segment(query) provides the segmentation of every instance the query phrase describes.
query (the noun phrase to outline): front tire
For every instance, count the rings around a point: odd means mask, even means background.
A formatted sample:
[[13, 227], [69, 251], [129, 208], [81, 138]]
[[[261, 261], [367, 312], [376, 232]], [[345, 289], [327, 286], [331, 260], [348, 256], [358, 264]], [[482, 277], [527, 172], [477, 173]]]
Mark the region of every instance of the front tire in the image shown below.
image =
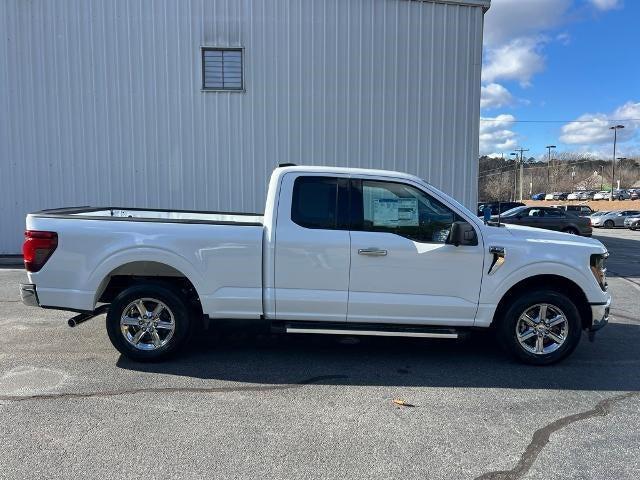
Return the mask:
[[191, 328], [189, 309], [183, 298], [164, 285], [150, 283], [131, 286], [121, 292], [110, 305], [106, 319], [106, 326], [109, 337], [114, 347], [123, 355], [133, 360], [141, 362], [158, 361], [166, 358], [178, 351], [188, 339]]
[[610, 229], [615, 227], [614, 222], [612, 220], [608, 220], [604, 222], [604, 227]]
[[500, 342], [505, 349], [521, 362], [533, 365], [547, 365], [555, 363], [567, 357], [577, 346], [580, 340], [582, 332], [580, 315], [576, 306], [568, 297], [555, 291], [547, 290], [538, 290], [522, 295], [513, 301], [506, 311], [498, 325], [497, 332]]
[[579, 231], [576, 229], [572, 227], [567, 227], [569, 228], [564, 229], [563, 232], [566, 233], [573, 235], [579, 235]]

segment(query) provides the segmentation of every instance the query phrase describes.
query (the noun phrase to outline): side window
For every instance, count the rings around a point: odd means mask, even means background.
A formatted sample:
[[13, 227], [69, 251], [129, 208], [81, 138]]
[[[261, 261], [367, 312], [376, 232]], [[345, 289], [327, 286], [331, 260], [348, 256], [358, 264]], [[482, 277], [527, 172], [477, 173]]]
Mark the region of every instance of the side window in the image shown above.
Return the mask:
[[550, 209], [545, 211], [545, 216], [552, 217], [560, 217], [564, 216], [563, 212], [560, 210]]
[[364, 180], [361, 184], [362, 210], [362, 222], [359, 229], [366, 231], [385, 232], [394, 233], [419, 242], [438, 243], [444, 243], [448, 236], [453, 222], [461, 218], [440, 202], [415, 187], [406, 184], [390, 182]]
[[540, 209], [530, 209], [528, 213], [528, 216], [533, 217], [541, 217], [544, 215], [544, 211]]
[[348, 215], [347, 202], [347, 180], [333, 177], [310, 176], [308, 177], [298, 177], [295, 181], [293, 189], [291, 215], [292, 221], [302, 227], [313, 229], [348, 229], [347, 219]]

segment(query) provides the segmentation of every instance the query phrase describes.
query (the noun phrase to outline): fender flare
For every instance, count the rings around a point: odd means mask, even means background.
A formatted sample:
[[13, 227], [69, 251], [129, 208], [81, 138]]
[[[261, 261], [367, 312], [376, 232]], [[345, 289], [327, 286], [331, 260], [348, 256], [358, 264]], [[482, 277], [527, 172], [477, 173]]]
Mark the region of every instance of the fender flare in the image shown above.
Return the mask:
[[155, 247], [146, 247], [136, 247], [130, 248], [111, 254], [98, 264], [88, 278], [88, 286], [95, 292], [94, 305], [95, 305], [104, 286], [106, 280], [114, 270], [127, 264], [131, 263], [147, 261], [166, 265], [178, 271], [191, 282], [200, 297], [203, 292], [203, 277], [189, 261], [182, 257], [170, 251]]

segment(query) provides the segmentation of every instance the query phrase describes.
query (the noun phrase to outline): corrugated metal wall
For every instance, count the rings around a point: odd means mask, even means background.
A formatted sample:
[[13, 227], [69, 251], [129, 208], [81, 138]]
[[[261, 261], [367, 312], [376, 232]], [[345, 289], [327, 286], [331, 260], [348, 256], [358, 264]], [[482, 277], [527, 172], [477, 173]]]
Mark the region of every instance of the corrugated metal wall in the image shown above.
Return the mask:
[[[481, 50], [483, 15], [482, 7], [402, 0], [63, 0], [52, 1], [5, 0], [0, 3], [0, 253], [19, 253], [25, 212], [80, 204], [262, 211], [269, 174], [278, 162], [385, 168], [416, 173], [471, 206], [476, 199]], [[201, 93], [201, 45], [245, 47], [245, 93]]]

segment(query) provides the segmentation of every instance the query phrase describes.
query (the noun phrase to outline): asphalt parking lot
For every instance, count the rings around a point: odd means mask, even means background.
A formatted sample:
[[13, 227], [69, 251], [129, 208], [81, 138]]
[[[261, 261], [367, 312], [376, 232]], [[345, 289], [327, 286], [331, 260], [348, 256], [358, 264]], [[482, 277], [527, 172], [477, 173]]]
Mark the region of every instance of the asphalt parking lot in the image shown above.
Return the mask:
[[[575, 354], [557, 366], [542, 368], [520, 365], [505, 357], [488, 335], [476, 335], [463, 342], [386, 339], [363, 339], [354, 342], [333, 337], [286, 336], [274, 337], [236, 333], [199, 338], [185, 354], [165, 364], [140, 365], [121, 358], [108, 341], [102, 316], [73, 329], [66, 327], [67, 313], [23, 307], [17, 295], [17, 284], [25, 275], [20, 269], [0, 268], [0, 440], [0, 478], [267, 478], [530, 478], [640, 479], [640, 233], [623, 230], [596, 230], [595, 235], [611, 249], [609, 285], [614, 298], [612, 322], [590, 344], [585, 335]], [[416, 407], [398, 407], [391, 400], [401, 398]]]

